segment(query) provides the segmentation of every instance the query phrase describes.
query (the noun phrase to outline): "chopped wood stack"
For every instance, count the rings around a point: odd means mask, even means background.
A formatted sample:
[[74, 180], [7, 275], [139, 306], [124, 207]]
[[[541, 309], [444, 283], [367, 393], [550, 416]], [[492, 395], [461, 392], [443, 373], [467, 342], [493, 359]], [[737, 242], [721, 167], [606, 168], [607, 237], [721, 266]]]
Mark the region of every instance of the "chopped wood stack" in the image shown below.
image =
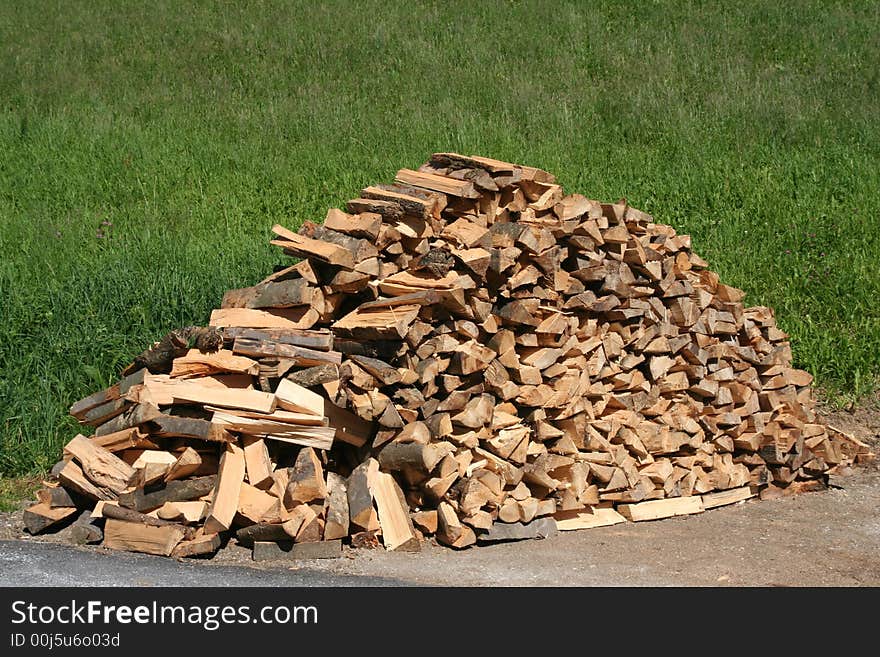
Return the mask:
[[345, 209], [330, 209], [322, 226], [306, 221], [297, 233], [276, 224], [272, 243], [299, 260], [252, 287], [227, 291], [208, 328], [177, 331], [140, 356], [118, 384], [74, 404], [70, 412], [96, 434], [74, 437], [25, 521], [34, 533], [58, 525], [85, 507], [76, 536], [111, 547], [180, 556], [211, 554], [229, 536], [265, 555], [338, 553], [341, 539], [391, 550], [416, 550], [427, 535], [457, 549], [482, 541], [548, 536], [550, 532], [694, 513], [751, 497], [780, 495], [820, 487], [835, 468], [872, 457], [866, 445], [821, 425], [812, 409], [809, 373], [791, 368], [791, 348], [768, 307], [743, 307], [743, 292], [724, 284], [691, 249], [691, 240], [622, 201], [610, 204], [566, 194], [546, 170], [441, 152], [417, 170], [399, 170], [395, 183], [367, 187]]

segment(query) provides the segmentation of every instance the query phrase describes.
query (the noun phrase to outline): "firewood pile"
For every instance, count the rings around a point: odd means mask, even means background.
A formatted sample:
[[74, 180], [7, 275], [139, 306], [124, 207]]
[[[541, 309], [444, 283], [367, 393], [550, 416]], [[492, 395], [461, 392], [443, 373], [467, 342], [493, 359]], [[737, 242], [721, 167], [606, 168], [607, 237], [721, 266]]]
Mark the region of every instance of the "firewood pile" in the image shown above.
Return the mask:
[[228, 291], [207, 326], [174, 331], [137, 357], [117, 384], [73, 404], [71, 414], [95, 433], [73, 437], [24, 521], [33, 534], [72, 524], [71, 536], [79, 542], [172, 556], [210, 555], [229, 539], [253, 548], [255, 558], [333, 556], [346, 544], [415, 550], [429, 537], [457, 549], [484, 542], [548, 536], [558, 531], [688, 514], [754, 497], [769, 497], [823, 488], [829, 474], [872, 457], [866, 444], [821, 424], [812, 409], [810, 374], [791, 367], [791, 348], [768, 307], [743, 307], [744, 292], [724, 284], [691, 249], [691, 239], [623, 202], [601, 203], [577, 194], [566, 195], [549, 172], [490, 159], [439, 152], [417, 170], [400, 170], [394, 183], [366, 187], [344, 210], [330, 209], [322, 226], [307, 220], [296, 233], [276, 224], [272, 244], [297, 260], [252, 287]]

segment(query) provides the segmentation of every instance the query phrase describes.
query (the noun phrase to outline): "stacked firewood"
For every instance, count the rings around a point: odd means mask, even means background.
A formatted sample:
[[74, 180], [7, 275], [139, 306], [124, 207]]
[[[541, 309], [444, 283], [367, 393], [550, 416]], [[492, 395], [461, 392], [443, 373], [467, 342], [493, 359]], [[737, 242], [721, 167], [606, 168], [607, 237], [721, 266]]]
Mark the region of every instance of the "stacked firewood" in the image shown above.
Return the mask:
[[398, 171], [395, 183], [368, 187], [343, 210], [331, 208], [322, 226], [306, 221], [296, 233], [276, 224], [272, 243], [299, 260], [253, 286], [229, 291], [205, 328], [174, 332], [138, 357], [117, 385], [74, 404], [71, 414], [96, 429], [94, 436], [73, 438], [38, 503], [25, 514], [32, 532], [55, 526], [86, 508], [73, 527], [80, 538], [113, 547], [181, 556], [212, 553], [231, 535], [261, 555], [321, 556], [338, 552], [340, 542], [416, 550], [426, 535], [452, 547], [690, 513], [760, 495], [764, 497], [821, 488], [829, 472], [871, 456], [865, 444], [822, 425], [813, 412], [809, 373], [791, 367], [791, 347], [767, 307], [743, 307], [744, 292], [724, 284], [691, 249], [691, 240], [624, 202], [602, 203], [563, 190], [546, 170], [441, 152], [419, 169]]

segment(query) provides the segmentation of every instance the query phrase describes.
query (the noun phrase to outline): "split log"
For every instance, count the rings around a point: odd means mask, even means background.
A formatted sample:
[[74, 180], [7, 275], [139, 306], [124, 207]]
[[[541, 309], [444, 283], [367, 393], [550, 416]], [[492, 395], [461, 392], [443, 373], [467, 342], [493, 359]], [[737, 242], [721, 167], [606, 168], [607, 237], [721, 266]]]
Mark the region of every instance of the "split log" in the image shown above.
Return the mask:
[[220, 466], [213, 492], [212, 502], [204, 526], [205, 533], [214, 533], [229, 529], [238, 507], [238, 501], [241, 485], [244, 480], [246, 467], [243, 449], [233, 443], [228, 443], [220, 461]]

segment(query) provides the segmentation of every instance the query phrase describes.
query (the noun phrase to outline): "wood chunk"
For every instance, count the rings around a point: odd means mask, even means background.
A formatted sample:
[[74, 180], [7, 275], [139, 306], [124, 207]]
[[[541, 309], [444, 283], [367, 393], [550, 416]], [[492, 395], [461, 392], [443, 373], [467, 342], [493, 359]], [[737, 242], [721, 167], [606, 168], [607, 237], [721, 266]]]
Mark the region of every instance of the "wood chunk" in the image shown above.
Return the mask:
[[213, 310], [210, 317], [209, 326], [217, 328], [282, 329], [309, 329], [318, 321], [319, 315], [312, 307], [301, 306], [287, 309], [270, 309], [223, 308]]
[[291, 541], [268, 542], [260, 541], [254, 542], [252, 556], [254, 561], [296, 560], [315, 559], [338, 558], [342, 556], [342, 544], [340, 539], [300, 543], [295, 543]]
[[539, 539], [550, 538], [558, 533], [557, 523], [553, 518], [543, 517], [527, 523], [518, 522], [512, 523], [496, 523], [486, 532], [477, 534], [477, 542], [482, 543], [490, 543], [532, 539]]
[[[282, 421], [273, 421], [270, 416], [245, 417], [217, 410], [211, 418], [214, 423], [234, 431], [254, 437], [258, 437], [271, 440], [321, 449], [329, 449], [332, 445], [334, 436], [336, 432], [333, 428], [322, 426], [307, 425], [303, 422], [292, 422], [286, 418]], [[307, 415], [310, 419], [318, 417]], [[323, 424], [322, 420], [315, 424]]]
[[285, 507], [290, 509], [299, 503], [305, 504], [317, 500], [323, 500], [327, 497], [328, 493], [323, 474], [323, 467], [314, 450], [309, 447], [304, 447], [299, 452], [294, 466], [288, 470], [289, 474], [289, 480], [284, 498]]
[[333, 334], [328, 330], [308, 330], [277, 328], [260, 329], [236, 327], [228, 327], [223, 329], [224, 340], [233, 342], [239, 338], [244, 338], [262, 343], [267, 342], [281, 343], [301, 347], [312, 350], [327, 351], [332, 351], [334, 344]]
[[350, 253], [355, 265], [364, 261], [378, 256], [379, 252], [373, 240], [357, 238], [314, 223], [306, 220], [299, 229], [297, 234], [321, 241], [328, 244], [336, 245], [346, 250]]
[[274, 496], [247, 483], [242, 482], [239, 490], [237, 506], [237, 513], [242, 517], [253, 523], [257, 523], [264, 519], [271, 510], [279, 504], [279, 500]]
[[350, 512], [348, 502], [346, 479], [334, 472], [327, 472], [327, 487], [328, 491], [324, 532], [324, 541], [347, 537], [349, 533]]
[[461, 524], [452, 506], [446, 502], [441, 502], [438, 507], [438, 521], [437, 540], [441, 543], [456, 548], [464, 548], [474, 544], [476, 541], [476, 536], [472, 529], [466, 525]]
[[69, 460], [59, 472], [57, 476], [60, 483], [69, 490], [84, 496], [93, 500], [114, 500], [119, 496], [116, 492], [103, 486], [98, 486], [85, 476], [83, 470], [73, 460]]
[[77, 506], [67, 490], [61, 486], [54, 486], [40, 489], [36, 491], [36, 497], [39, 502], [47, 505], [51, 508], [73, 507]]
[[324, 416], [325, 400], [321, 395], [299, 385], [288, 379], [284, 379], [279, 382], [275, 392], [275, 396], [280, 407], [287, 410], [320, 416]]
[[701, 498], [697, 496], [692, 496], [645, 501], [634, 504], [622, 504], [618, 506], [618, 511], [629, 520], [634, 521], [652, 520], [687, 514], [701, 513], [704, 509]]
[[303, 519], [301, 526], [295, 537], [295, 542], [300, 543], [318, 542], [322, 540], [324, 520], [320, 518], [312, 507], [305, 505], [300, 505], [293, 510], [294, 513], [300, 511], [304, 512]]
[[702, 503], [704, 509], [709, 509], [746, 500], [757, 495], [757, 491], [755, 487], [749, 486], [743, 486], [741, 487], [702, 495]]
[[170, 389], [175, 402], [181, 401], [228, 408], [248, 410], [261, 413], [270, 413], [275, 409], [276, 399], [272, 394], [254, 390], [230, 388], [222, 388], [201, 384], [198, 379], [172, 379], [175, 383]]
[[169, 502], [189, 501], [203, 497], [211, 492], [215, 487], [217, 476], [209, 475], [181, 480], [171, 481], [155, 486], [128, 492], [119, 496], [118, 501], [121, 506], [141, 512], [150, 511], [158, 508]]
[[105, 422], [96, 428], [95, 432], [95, 436], [102, 436], [115, 433], [150, 422], [161, 415], [159, 410], [153, 403], [138, 403], [124, 412]]
[[415, 468], [426, 473], [431, 472], [434, 468], [454, 447], [449, 443], [425, 444], [415, 442], [403, 443], [394, 441], [383, 447], [378, 456], [380, 468], [386, 471], [399, 471], [405, 468]]
[[475, 273], [481, 278], [485, 277], [491, 261], [492, 256], [491, 252], [483, 248], [477, 247], [473, 248], [460, 249], [452, 251], [452, 254], [461, 261], [463, 265]]
[[386, 309], [382, 308], [356, 309], [335, 322], [332, 326], [334, 330], [357, 339], [366, 340], [401, 339], [405, 337], [409, 327], [417, 318], [421, 305], [404, 305]]
[[384, 385], [393, 385], [401, 381], [401, 375], [398, 369], [381, 360], [358, 355], [351, 355], [350, 358], [359, 366], [369, 373]]
[[104, 405], [119, 398], [120, 394], [119, 385], [117, 384], [106, 389], [94, 393], [74, 403], [69, 410], [69, 414], [77, 419], [82, 421], [85, 417], [87, 412], [94, 408]]
[[593, 508], [591, 509], [586, 509], [567, 511], [558, 511], [554, 516], [557, 526], [560, 531], [565, 531], [583, 529], [587, 529], [612, 525], [627, 522], [627, 518], [616, 511], [612, 508]]
[[201, 500], [195, 501], [168, 502], [151, 513], [156, 515], [159, 519], [191, 525], [200, 523], [206, 517], [209, 505], [207, 501]]
[[309, 367], [327, 364], [337, 365], [342, 361], [340, 352], [318, 350], [271, 340], [262, 340], [250, 337], [240, 336], [235, 339], [233, 351], [238, 354], [243, 354], [255, 358], [274, 358], [286, 361], [291, 361], [291, 366], [302, 367]]
[[219, 533], [202, 533], [190, 540], [183, 540], [172, 550], [171, 557], [179, 559], [182, 558], [208, 555], [217, 552], [221, 545], [221, 539]]
[[251, 545], [256, 542], [263, 541], [269, 541], [273, 542], [282, 541], [288, 541], [292, 538], [285, 530], [282, 524], [262, 522], [238, 529], [236, 533], [236, 540], [243, 545]]
[[226, 443], [234, 439], [221, 425], [202, 419], [160, 414], [149, 421], [152, 425], [151, 434], [161, 437], [195, 438], [212, 442]]
[[170, 375], [172, 378], [181, 377], [201, 376], [221, 372], [228, 372], [255, 375], [259, 373], [259, 364], [252, 359], [236, 355], [232, 351], [223, 349], [210, 353], [204, 353], [196, 349], [191, 349], [184, 355], [174, 359]]
[[185, 532], [184, 528], [177, 525], [152, 526], [124, 521], [110, 518], [106, 521], [104, 529], [104, 539], [102, 545], [109, 548], [166, 556], [170, 556], [177, 544], [184, 538]]
[[339, 367], [335, 364], [327, 363], [325, 364], [313, 366], [287, 373], [286, 378], [296, 384], [302, 387], [309, 388], [316, 387], [326, 383], [337, 381], [339, 378]]
[[281, 238], [270, 242], [274, 245], [282, 247], [285, 251], [297, 256], [305, 258], [312, 258], [351, 270], [357, 261], [351, 251], [344, 247], [317, 239], [305, 237], [276, 224], [271, 231]]
[[193, 474], [202, 464], [202, 460], [201, 456], [196, 450], [191, 447], [187, 447], [169, 468], [164, 476], [165, 481], [169, 481], [179, 479], [183, 479]]
[[383, 472], [377, 472], [372, 480], [372, 485], [370, 489], [378, 510], [378, 519], [382, 532], [382, 541], [387, 551], [417, 551], [421, 548], [418, 535], [409, 516], [408, 506], [402, 491], [391, 474]]
[[421, 511], [411, 513], [411, 518], [415, 527], [416, 527], [425, 534], [430, 535], [436, 533], [438, 526], [438, 512], [435, 510], [423, 510]]
[[267, 446], [263, 439], [246, 435], [243, 439], [245, 463], [248, 482], [253, 486], [259, 489], [266, 490], [272, 486], [273, 480], [273, 467]]
[[370, 422], [365, 421], [349, 411], [338, 406], [329, 401], [325, 401], [323, 414], [327, 418], [329, 426], [335, 430], [335, 439], [360, 448], [373, 436], [374, 430]]
[[205, 533], [214, 533], [229, 530], [237, 510], [241, 485], [244, 480], [246, 470], [244, 452], [242, 448], [233, 443], [228, 443], [220, 461], [219, 471], [213, 491], [212, 501], [204, 527]]
[[77, 513], [76, 507], [51, 507], [45, 503], [41, 502], [28, 507], [23, 514], [23, 519], [26, 530], [31, 534], [36, 534], [41, 533], [57, 525], [66, 519], [70, 518]]
[[372, 491], [372, 482], [379, 470], [379, 462], [372, 458], [368, 458], [353, 470], [347, 481], [347, 493], [351, 523], [367, 531], [375, 531], [380, 528], [378, 517], [374, 508], [374, 501]]
[[252, 287], [229, 290], [224, 294], [221, 304], [221, 308], [249, 308], [253, 309], [276, 308], [287, 308], [295, 306], [308, 306], [313, 303], [318, 290], [302, 278], [294, 278], [281, 281], [265, 282]]
[[407, 169], [402, 169], [397, 172], [396, 178], [398, 182], [441, 193], [462, 198], [479, 198], [480, 194], [476, 190], [472, 182], [429, 173], [424, 173]]
[[139, 427], [134, 427], [99, 436], [93, 436], [89, 439], [97, 445], [113, 453], [119, 452], [129, 448], [146, 447], [150, 447], [150, 442], [147, 438], [147, 434]]
[[478, 428], [491, 423], [494, 410], [496, 403], [493, 397], [487, 394], [483, 394], [468, 401], [463, 410], [459, 413], [452, 416], [452, 422], [470, 428]]
[[331, 208], [326, 215], [324, 226], [335, 231], [358, 237], [366, 238], [376, 242], [382, 222], [382, 215], [374, 212], [365, 211], [352, 215], [335, 208]]
[[70, 541], [74, 544], [78, 545], [97, 544], [102, 542], [103, 538], [103, 530], [91, 516], [91, 512], [87, 509], [82, 512], [72, 525], [70, 531]]

